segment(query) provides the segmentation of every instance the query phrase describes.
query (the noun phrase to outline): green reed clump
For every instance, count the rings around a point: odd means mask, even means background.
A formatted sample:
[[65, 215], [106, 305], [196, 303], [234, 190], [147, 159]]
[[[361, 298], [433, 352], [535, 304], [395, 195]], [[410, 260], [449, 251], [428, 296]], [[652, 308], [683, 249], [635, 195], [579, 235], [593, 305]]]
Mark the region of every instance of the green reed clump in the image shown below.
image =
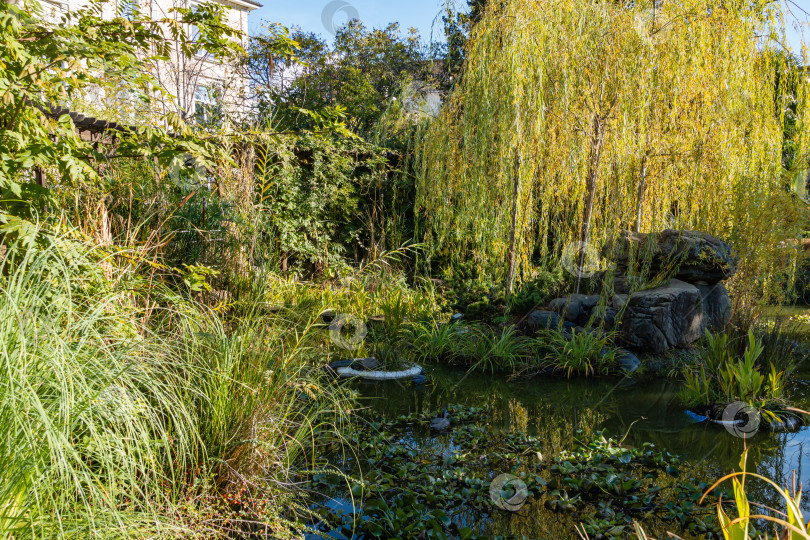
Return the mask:
[[580, 331], [572, 330], [570, 335], [555, 329], [548, 329], [540, 332], [538, 338], [537, 353], [533, 362], [527, 364], [523, 370], [516, 375], [523, 377], [532, 376], [546, 372], [560, 372], [569, 377], [575, 374], [586, 375], [605, 375], [619, 371], [616, 362], [618, 349], [614, 344], [615, 333], [606, 333], [594, 331]]
[[40, 246], [16, 246], [0, 266], [0, 422], [3, 434], [0, 455], [0, 535], [21, 538], [84, 538], [98, 534], [106, 538], [181, 535], [196, 537], [216, 536], [222, 529], [238, 530], [257, 516], [218, 515], [210, 508], [234, 491], [267, 500], [261, 518], [268, 533], [279, 536], [296, 516], [293, 491], [285, 486], [290, 480], [292, 462], [312, 447], [315, 437], [334, 430], [323, 423], [340, 415], [342, 398], [326, 390], [305, 366], [306, 334], [292, 333], [289, 319], [268, 319], [246, 309], [241, 319], [224, 322], [217, 314], [159, 286], [118, 269], [111, 257], [64, 238], [50, 238]]
[[[681, 397], [687, 405], [710, 405], [735, 401], [744, 401], [758, 408], [772, 408], [782, 404], [785, 392], [786, 372], [771, 361], [764, 364], [763, 359], [764, 346], [762, 339], [757, 337], [753, 331], [748, 331], [742, 352], [738, 353], [740, 339], [735, 339], [729, 334], [712, 334], [707, 330], [704, 336], [698, 365], [684, 372], [685, 382]], [[778, 343], [782, 340], [778, 336], [769, 338], [769, 342]], [[787, 372], [793, 369], [788, 365]], [[785, 364], [782, 359], [780, 365]]]
[[439, 361], [451, 364], [466, 366], [471, 369], [490, 373], [501, 372], [511, 373], [525, 365], [535, 354], [535, 343], [532, 339], [520, 334], [514, 326], [506, 326], [502, 328], [494, 328], [478, 323], [465, 324], [457, 323], [438, 324], [434, 323], [410, 325], [403, 340], [407, 341], [411, 356], [417, 361]]

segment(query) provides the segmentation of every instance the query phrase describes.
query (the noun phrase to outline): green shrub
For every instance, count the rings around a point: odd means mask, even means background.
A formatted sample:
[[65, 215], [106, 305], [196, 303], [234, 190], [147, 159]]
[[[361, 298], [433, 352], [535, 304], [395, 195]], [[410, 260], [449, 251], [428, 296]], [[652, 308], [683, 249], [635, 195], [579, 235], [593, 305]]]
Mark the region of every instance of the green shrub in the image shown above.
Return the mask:
[[471, 364], [471, 369], [489, 373], [502, 372], [514, 372], [517, 367], [525, 363], [527, 359], [531, 357], [533, 352], [530, 340], [518, 334], [514, 327], [508, 325], [499, 332], [488, 328], [482, 327], [475, 328], [471, 339], [464, 342], [469, 345], [465, 352], [467, 362]]
[[684, 373], [685, 383], [680, 396], [688, 406], [705, 405], [735, 401], [744, 401], [753, 406], [766, 408], [779, 402], [783, 398], [785, 381], [785, 371], [778, 369], [774, 363], [769, 362], [766, 370], [761, 359], [764, 349], [762, 341], [750, 330], [747, 335], [746, 345], [740, 358], [736, 353], [737, 345], [729, 335], [725, 334], [712, 335], [707, 329], [705, 333], [698, 365], [687, 369]]
[[490, 373], [501, 372], [511, 373], [522, 366], [534, 356], [533, 340], [520, 335], [512, 325], [499, 330], [477, 323], [466, 324], [458, 323], [448, 324], [413, 325], [408, 328], [405, 339], [409, 345], [409, 349], [415, 361], [440, 361], [450, 364], [462, 365], [471, 369]]
[[515, 293], [506, 298], [506, 302], [511, 313], [522, 315], [538, 307], [561, 292], [565, 286], [566, 276], [563, 269], [560, 265], [555, 271], [542, 270], [538, 272], [532, 280], [525, 282], [520, 285]]
[[[617, 348], [612, 345], [614, 335], [591, 331], [572, 331], [570, 337], [557, 330], [551, 329], [540, 332], [539, 340], [542, 347], [538, 365], [534, 366], [535, 374], [538, 368], [564, 372], [569, 378], [572, 374], [593, 375], [604, 375], [616, 370], [616, 364]], [[532, 374], [531, 369], [526, 374]]]

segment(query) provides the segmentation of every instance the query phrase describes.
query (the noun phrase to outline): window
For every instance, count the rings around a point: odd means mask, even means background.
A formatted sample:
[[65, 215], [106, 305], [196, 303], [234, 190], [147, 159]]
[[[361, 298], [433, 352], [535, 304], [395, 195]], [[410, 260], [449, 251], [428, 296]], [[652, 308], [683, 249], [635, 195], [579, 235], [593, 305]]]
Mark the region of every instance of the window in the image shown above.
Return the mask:
[[[192, 43], [196, 44], [199, 42], [201, 34], [200, 29], [195, 25], [190, 25], [189, 32], [188, 36], [190, 37]], [[194, 12], [198, 10], [200, 3], [192, 0], [189, 4], [190, 9]], [[208, 53], [204, 48], [201, 47], [196, 51], [196, 55], [202, 57], [206, 56]]]
[[217, 100], [214, 92], [208, 86], [197, 86], [195, 90], [194, 99], [194, 116], [196, 121], [200, 123], [209, 123], [213, 121], [217, 108]]
[[119, 7], [119, 15], [127, 20], [132, 21], [139, 11], [140, 7], [138, 1], [139, 0], [119, 0], [118, 9]]

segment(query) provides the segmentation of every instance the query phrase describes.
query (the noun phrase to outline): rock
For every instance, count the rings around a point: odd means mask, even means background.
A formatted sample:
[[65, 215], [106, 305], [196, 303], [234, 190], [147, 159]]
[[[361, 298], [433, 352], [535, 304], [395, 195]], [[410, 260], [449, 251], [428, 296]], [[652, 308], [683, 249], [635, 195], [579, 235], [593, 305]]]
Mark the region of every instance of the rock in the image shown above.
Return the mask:
[[591, 310], [598, 304], [600, 300], [600, 296], [596, 295], [589, 295], [575, 294], [570, 296], [571, 299], [580, 302], [584, 310]]
[[610, 330], [615, 328], [618, 315], [618, 310], [609, 307], [606, 308], [604, 316], [602, 318], [602, 327], [606, 330]]
[[570, 303], [567, 297], [563, 297], [552, 300], [549, 304], [549, 310], [562, 315], [566, 321], [576, 322], [581, 310], [580, 304], [576, 303]]
[[450, 318], [450, 323], [460, 321], [463, 317], [463, 313], [455, 313]]
[[621, 296], [628, 296], [631, 291], [630, 283], [628, 277], [624, 273], [628, 269], [624, 267], [619, 267], [617, 264], [617, 273], [613, 277], [613, 291]]
[[619, 349], [619, 350], [615, 358], [618, 366], [627, 374], [631, 374], [637, 371], [641, 365], [641, 362], [636, 355], [624, 349]]
[[576, 327], [576, 324], [568, 321], [563, 321], [563, 325], [562, 330], [563, 334], [566, 338], [570, 338]]
[[712, 330], [720, 330], [724, 328], [731, 318], [732, 312], [732, 307], [728, 292], [725, 286], [721, 282], [714, 285], [695, 285], [702, 297], [703, 309], [708, 328]]
[[376, 358], [372, 357], [366, 358], [358, 358], [353, 360], [351, 366], [353, 369], [358, 370], [372, 371], [378, 369], [380, 365]]
[[[615, 261], [617, 278], [627, 275], [632, 260], [650, 260], [650, 276], [676, 269], [674, 278], [690, 283], [702, 282], [708, 284], [714, 284], [733, 275], [737, 268], [738, 260], [733, 254], [729, 244], [709, 234], [697, 231], [683, 231], [668, 229], [658, 233], [649, 234], [625, 232], [616, 241], [607, 243], [602, 251], [602, 255]], [[626, 282], [614, 283], [614, 290], [627, 289]]]
[[528, 315], [527, 322], [530, 329], [535, 330], [546, 328], [556, 328], [560, 326], [562, 319], [559, 314], [554, 312], [541, 310], [535, 310]]
[[621, 342], [630, 349], [653, 353], [659, 353], [673, 347], [685, 347], [696, 341], [703, 334], [707, 321], [703, 312], [702, 299], [699, 289], [692, 285], [673, 278], [668, 285], [635, 293], [627, 300], [627, 307], [622, 317]]
[[575, 321], [578, 326], [588, 326], [594, 308], [587, 309], [583, 309]]
[[611, 307], [604, 308], [604, 313], [598, 313], [597, 309], [593, 312], [597, 315], [594, 317], [594, 324], [598, 327], [600, 327], [606, 330], [610, 330], [614, 328], [616, 324], [616, 319], [618, 312], [617, 310]]
[[612, 302], [612, 307], [617, 310], [621, 310], [622, 308], [629, 298], [629, 294], [614, 294]]
[[[555, 299], [550, 302], [549, 307], [550, 310], [564, 315], [565, 320], [580, 324], [585, 324], [589, 316], [589, 312], [600, 300], [599, 296], [592, 295], [572, 294], [572, 295]], [[581, 321], [584, 315], [586, 321]]]

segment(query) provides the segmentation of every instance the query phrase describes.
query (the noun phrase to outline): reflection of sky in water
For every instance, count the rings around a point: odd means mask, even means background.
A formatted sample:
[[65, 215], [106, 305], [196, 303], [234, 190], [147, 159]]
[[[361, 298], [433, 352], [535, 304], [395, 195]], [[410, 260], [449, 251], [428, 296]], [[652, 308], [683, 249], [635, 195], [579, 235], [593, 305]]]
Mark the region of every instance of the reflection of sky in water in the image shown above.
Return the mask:
[[[526, 431], [542, 438], [544, 454], [570, 446], [578, 428], [589, 434], [604, 429], [608, 436], [620, 438], [627, 434], [626, 444], [638, 446], [645, 442], [652, 442], [657, 449], [680, 455], [695, 479], [710, 481], [712, 472], [724, 474], [738, 469], [744, 442], [718, 425], [694, 422], [686, 415], [677, 395], [680, 383], [659, 379], [633, 381], [614, 379], [578, 379], [540, 378], [525, 382], [507, 382], [502, 377], [459, 372], [430, 366], [427, 371], [436, 385], [417, 388], [395, 382], [359, 384], [360, 391], [374, 411], [387, 417], [416, 411], [435, 412], [448, 404], [457, 403], [485, 408], [492, 427], [496, 429]], [[759, 433], [749, 441], [749, 470], [763, 474], [779, 482], [791, 481], [793, 473], [804, 486], [810, 486], [810, 428], [806, 427], [796, 433], [786, 434]], [[790, 393], [793, 405], [803, 409], [810, 409], [810, 373], [800, 374]], [[764, 504], [783, 507], [777, 494], [759, 482], [748, 481], [749, 498]], [[453, 449], [451, 435], [428, 436], [426, 431], [414, 433], [417, 441], [435, 451], [441, 448], [446, 454]], [[804, 508], [810, 511], [810, 505], [805, 497]]]

